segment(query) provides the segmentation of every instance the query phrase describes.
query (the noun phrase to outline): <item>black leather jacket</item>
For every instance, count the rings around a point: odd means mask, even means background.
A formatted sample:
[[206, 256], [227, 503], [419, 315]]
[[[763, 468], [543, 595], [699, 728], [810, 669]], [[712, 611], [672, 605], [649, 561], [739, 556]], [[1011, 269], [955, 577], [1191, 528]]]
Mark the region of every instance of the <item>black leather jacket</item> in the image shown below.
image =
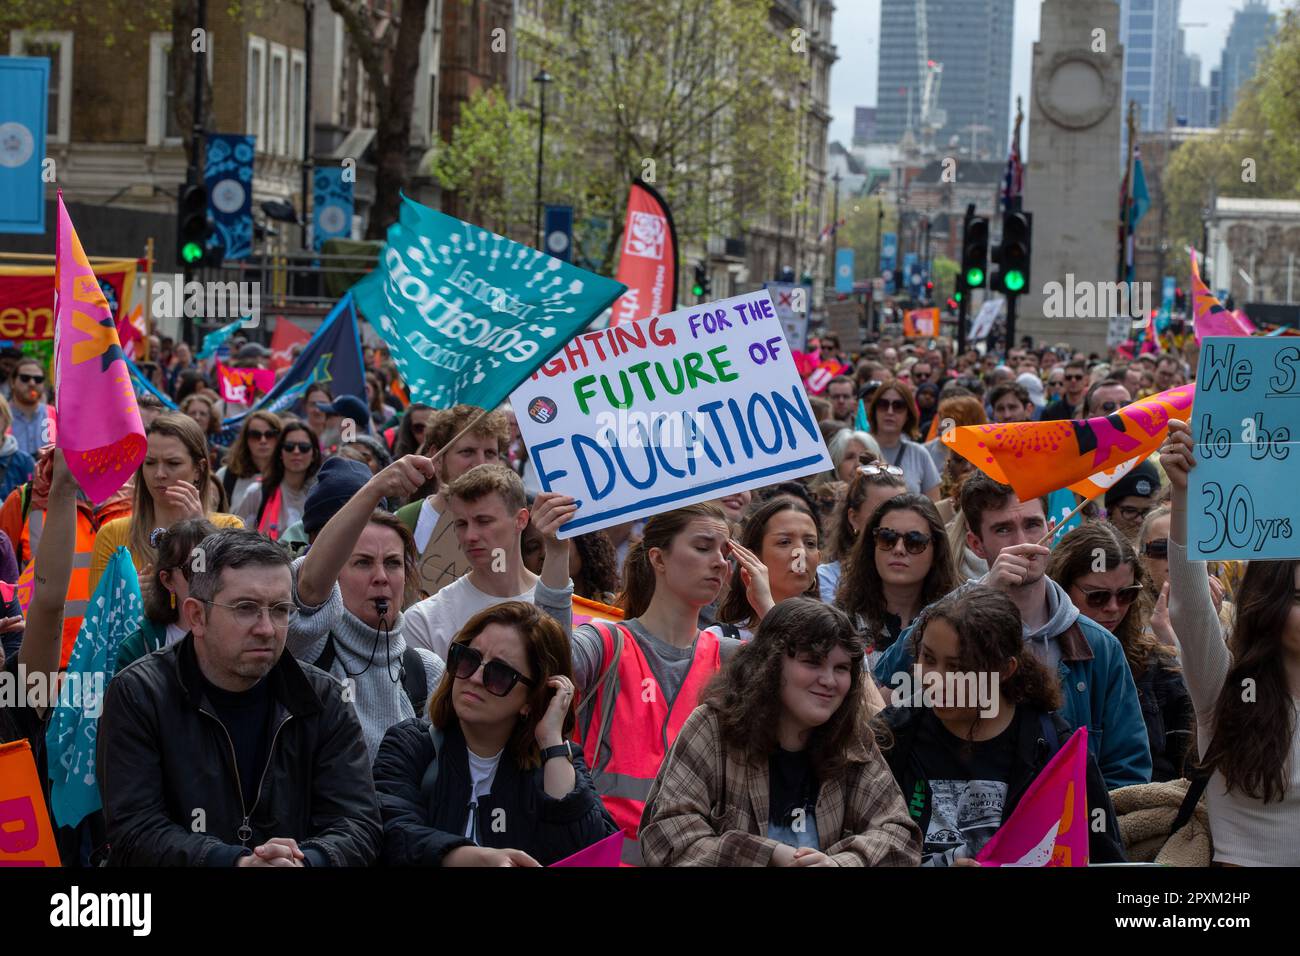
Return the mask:
[[365, 743], [353, 707], [342, 700], [341, 685], [327, 673], [295, 661], [286, 650], [268, 675], [274, 699], [273, 734], [254, 803], [245, 809], [231, 739], [201, 690], [201, 676], [191, 634], [176, 644], [143, 657], [115, 676], [108, 687], [98, 732], [96, 765], [107, 825], [110, 865], [189, 865], [230, 866], [272, 837], [294, 838], [312, 865], [365, 866], [374, 863], [381, 845], [382, 828]]

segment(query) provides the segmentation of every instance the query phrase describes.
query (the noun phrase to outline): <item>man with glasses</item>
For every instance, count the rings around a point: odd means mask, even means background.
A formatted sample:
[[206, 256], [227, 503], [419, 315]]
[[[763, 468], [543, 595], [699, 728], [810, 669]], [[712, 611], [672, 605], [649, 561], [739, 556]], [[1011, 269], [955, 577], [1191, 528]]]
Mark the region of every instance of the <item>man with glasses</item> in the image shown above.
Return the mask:
[[1085, 417], [1089, 418], [1110, 415], [1132, 402], [1132, 395], [1119, 379], [1107, 378], [1092, 386], [1087, 395], [1085, 402]]
[[857, 404], [857, 393], [853, 379], [846, 376], [841, 375], [833, 377], [827, 387], [827, 396], [831, 404], [831, 419], [847, 424], [852, 424], [856, 416]]
[[[1026, 646], [1059, 678], [1063, 702], [1059, 714], [1074, 727], [1088, 726], [1088, 748], [1096, 758], [1108, 789], [1151, 781], [1152, 759], [1135, 683], [1118, 638], [1079, 612], [1066, 592], [1045, 573], [1050, 550], [1041, 542], [1050, 531], [1043, 497], [1021, 502], [1011, 487], [999, 483], [981, 472], [974, 472], [961, 486], [961, 509], [968, 526], [967, 545], [990, 565], [988, 573], [976, 582], [1006, 592], [1020, 611]], [[909, 629], [887, 650], [873, 670], [877, 681], [895, 687], [894, 674], [911, 672]]]
[[1149, 459], [1141, 463], [1107, 490], [1104, 500], [1108, 520], [1131, 542], [1136, 543], [1143, 522], [1147, 515], [1156, 508], [1161, 486], [1160, 474], [1154, 463]]
[[202, 542], [202, 570], [195, 566], [181, 614], [190, 632], [178, 643], [133, 663], [110, 681], [99, 728], [97, 766], [112, 864], [132, 866], [367, 866], [377, 857], [383, 833], [361, 726], [338, 681], [314, 668], [301, 666], [283, 650], [294, 608], [289, 557], [268, 538], [243, 529], [220, 531]]
[[1079, 419], [1083, 417], [1083, 402], [1088, 389], [1088, 376], [1086, 362], [1073, 360], [1065, 364], [1062, 374], [1064, 393], [1062, 397], [1045, 408], [1039, 420], [1045, 421]]
[[49, 407], [44, 401], [46, 379], [43, 364], [36, 359], [28, 357], [20, 361], [15, 367], [10, 381], [13, 418], [12, 432], [20, 450], [35, 458], [43, 446], [54, 441], [47, 424], [49, 420]]

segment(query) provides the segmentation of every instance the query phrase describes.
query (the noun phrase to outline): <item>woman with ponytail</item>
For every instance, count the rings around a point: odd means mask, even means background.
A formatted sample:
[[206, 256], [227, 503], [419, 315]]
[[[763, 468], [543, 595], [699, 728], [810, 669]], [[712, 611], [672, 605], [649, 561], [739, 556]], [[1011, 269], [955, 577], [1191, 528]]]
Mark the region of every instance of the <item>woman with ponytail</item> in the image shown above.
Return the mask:
[[625, 834], [624, 862], [639, 864], [638, 830], [644, 804], [663, 759], [685, 721], [698, 704], [703, 689], [742, 642], [698, 630], [699, 611], [715, 601], [729, 575], [728, 555], [738, 560], [749, 603], [760, 619], [773, 605], [765, 567], [753, 553], [730, 538], [726, 512], [717, 504], [705, 501], [647, 519], [642, 537], [627, 553], [623, 591], [618, 600], [626, 618], [619, 623], [590, 622], [571, 630], [571, 608], [548, 608], [572, 633], [574, 681], [580, 694], [577, 729], [596, 789], [615, 821]]

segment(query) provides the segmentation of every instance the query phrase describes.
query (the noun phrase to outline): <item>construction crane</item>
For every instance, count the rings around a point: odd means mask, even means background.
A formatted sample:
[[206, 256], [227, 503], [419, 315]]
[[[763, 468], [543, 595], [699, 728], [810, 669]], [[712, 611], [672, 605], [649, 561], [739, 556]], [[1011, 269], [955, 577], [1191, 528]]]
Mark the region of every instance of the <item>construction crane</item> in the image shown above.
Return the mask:
[[[930, 58], [928, 47], [928, 5], [926, 0], [917, 0], [915, 5], [918, 77], [922, 83], [919, 121], [918, 125], [923, 153], [934, 153], [934, 134], [946, 125], [946, 112], [938, 108], [938, 99], [943, 67]], [[909, 104], [909, 125], [911, 117], [911, 109]]]

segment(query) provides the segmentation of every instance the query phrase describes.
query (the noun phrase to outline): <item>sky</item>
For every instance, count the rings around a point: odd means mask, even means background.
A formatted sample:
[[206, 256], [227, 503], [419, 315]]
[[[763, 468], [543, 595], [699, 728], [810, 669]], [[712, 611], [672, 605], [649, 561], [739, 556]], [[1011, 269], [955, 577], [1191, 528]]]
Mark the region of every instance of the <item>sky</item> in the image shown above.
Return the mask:
[[[837, 140], [847, 146], [852, 138], [854, 107], [876, 105], [880, 0], [835, 0], [836, 7], [832, 23], [832, 36], [840, 59], [831, 67], [831, 124], [828, 141]], [[1210, 67], [1216, 67], [1235, 12], [1245, 4], [1239, 0], [1182, 0], [1180, 18], [1182, 24], [1205, 23], [1203, 27], [1185, 26], [1187, 53], [1201, 56], [1203, 82], [1208, 83]], [[1033, 43], [1038, 39], [1041, 0], [1015, 0], [1011, 105], [1010, 115], [1014, 118], [1014, 102], [1017, 95], [1023, 97], [1027, 118], [1031, 110], [1029, 91]], [[1268, 0], [1269, 7], [1276, 13], [1296, 0]], [[1022, 138], [1022, 149], [1027, 153], [1027, 132]]]

